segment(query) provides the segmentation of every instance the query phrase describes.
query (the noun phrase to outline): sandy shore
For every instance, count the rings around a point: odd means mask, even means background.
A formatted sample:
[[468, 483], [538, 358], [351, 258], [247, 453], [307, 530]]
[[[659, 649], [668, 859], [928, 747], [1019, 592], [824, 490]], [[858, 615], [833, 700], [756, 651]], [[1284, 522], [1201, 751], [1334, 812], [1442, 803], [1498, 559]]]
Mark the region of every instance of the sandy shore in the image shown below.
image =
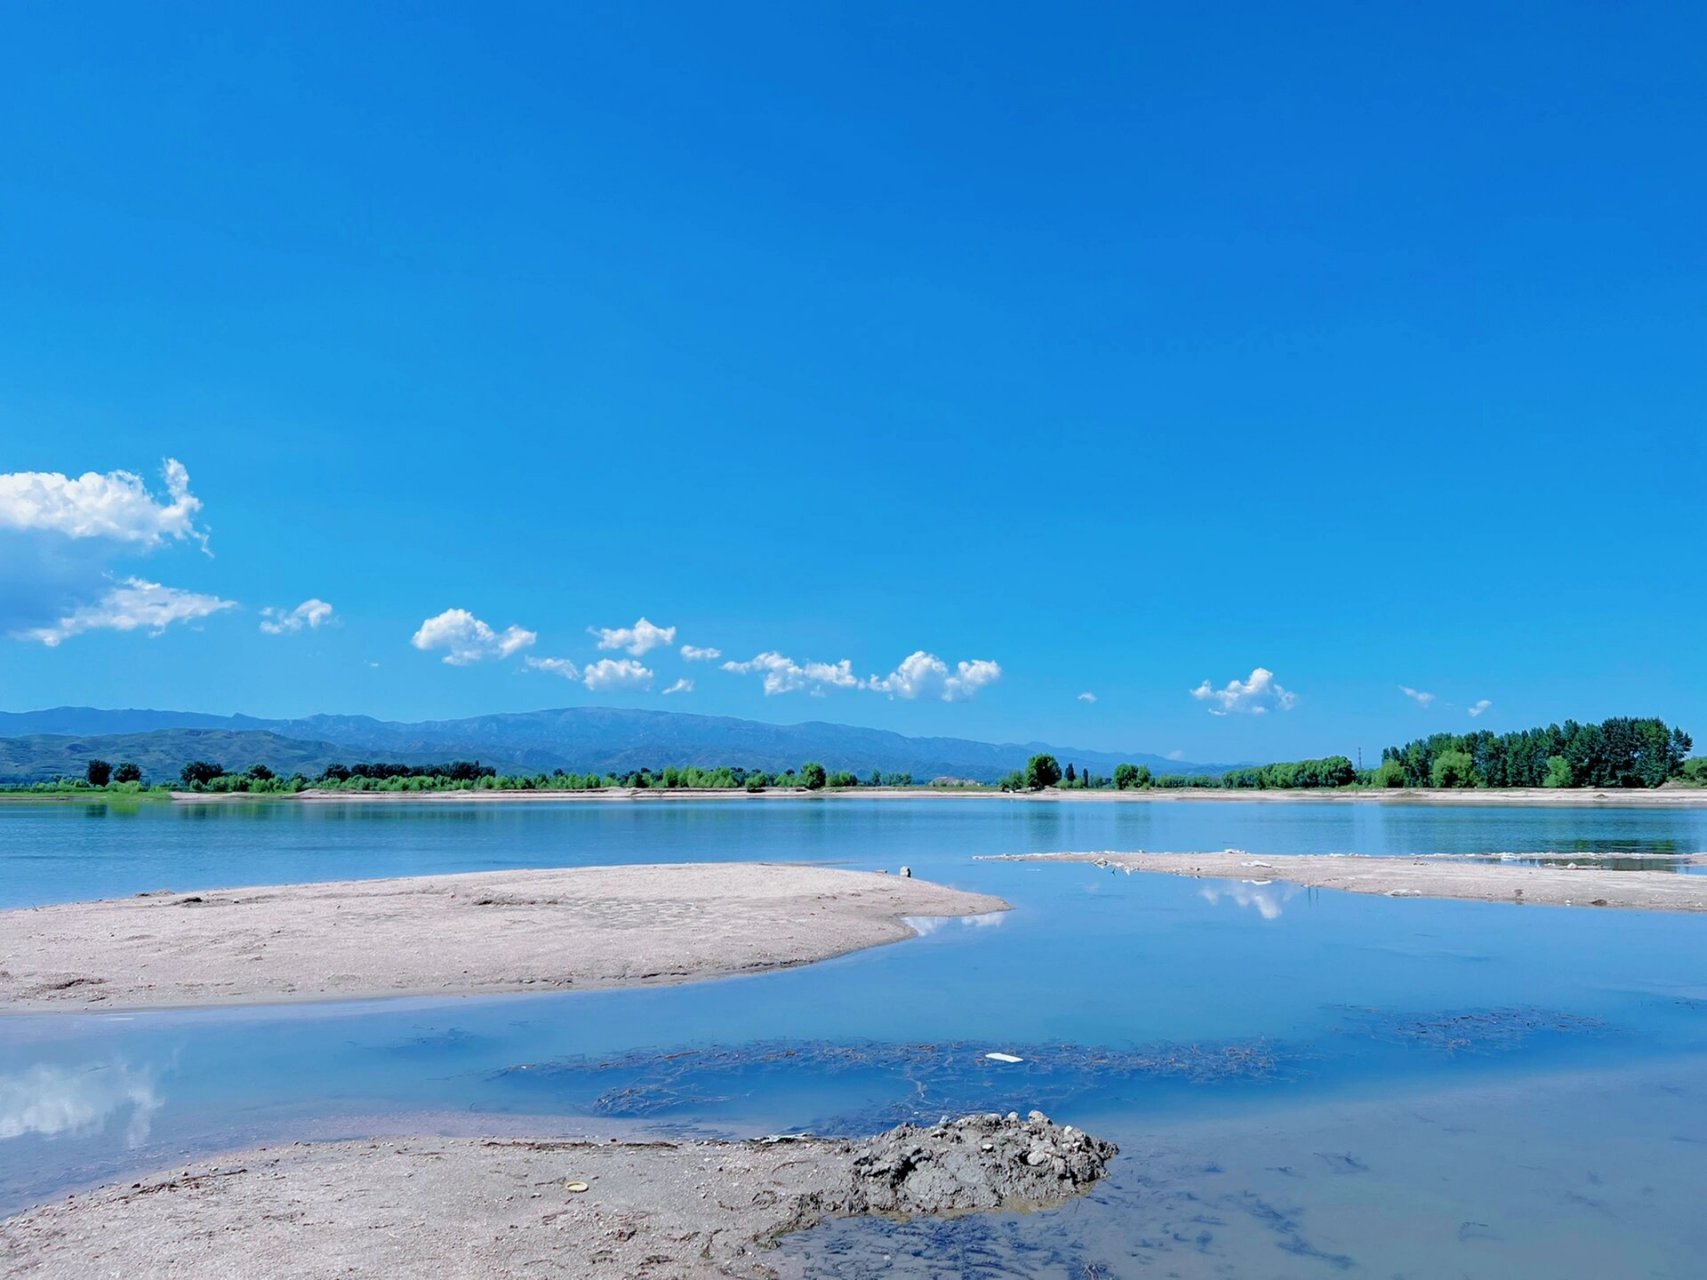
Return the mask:
[[666, 983], [779, 969], [915, 936], [904, 916], [968, 916], [1009, 909], [1004, 901], [898, 876], [797, 865], [748, 863], [630, 866], [506, 872], [153, 894], [0, 913], [0, 1011], [53, 1011], [572, 989]]
[[[1574, 855], [1579, 866], [1531, 866], [1507, 861], [1434, 856], [1413, 858], [1333, 855], [1276, 855], [1265, 857], [1239, 851], [1215, 853], [1129, 853], [1101, 852], [1001, 855], [983, 860], [1089, 863], [1123, 870], [1260, 883], [1279, 882], [1388, 897], [1427, 897], [1542, 905], [1580, 906], [1684, 912], [1707, 911], [1707, 875], [1676, 874], [1665, 870], [1611, 870], [1597, 864], [1595, 855]], [[1707, 866], [1707, 856], [1691, 855], [1666, 862]], [[1567, 855], [1533, 855], [1564, 860]]]
[[1102, 1176], [1115, 1148], [1033, 1112], [1029, 1119], [983, 1115], [923, 1130], [905, 1126], [861, 1143], [808, 1140], [737, 1143], [591, 1143], [451, 1139], [315, 1144], [243, 1153], [62, 1201], [0, 1223], [0, 1271], [23, 1280], [81, 1280], [93, 1276], [300, 1280], [330, 1276], [467, 1278], [542, 1275], [608, 1280], [777, 1275], [781, 1260], [764, 1256], [777, 1237], [832, 1215], [959, 1213], [990, 1209], [1050, 1206], [1084, 1190]]
[[[841, 790], [770, 789], [757, 793], [724, 789], [612, 788], [596, 792], [540, 791], [351, 792], [312, 789], [289, 795], [172, 792], [173, 803], [214, 804], [280, 802], [379, 804], [534, 803], [597, 804], [627, 802], [661, 803], [714, 800], [729, 803], [811, 799], [816, 801], [921, 799], [1007, 803], [1171, 804], [1176, 803], [1309, 803], [1554, 808], [1603, 807], [1675, 808], [1707, 807], [1707, 788], [1671, 788], [1651, 790], [1543, 789], [1477, 790], [1385, 789], [1252, 790], [1184, 789], [1112, 790], [1052, 790], [1010, 793], [991, 790], [857, 788]], [[85, 801], [102, 798], [98, 793], [69, 793], [66, 798]]]

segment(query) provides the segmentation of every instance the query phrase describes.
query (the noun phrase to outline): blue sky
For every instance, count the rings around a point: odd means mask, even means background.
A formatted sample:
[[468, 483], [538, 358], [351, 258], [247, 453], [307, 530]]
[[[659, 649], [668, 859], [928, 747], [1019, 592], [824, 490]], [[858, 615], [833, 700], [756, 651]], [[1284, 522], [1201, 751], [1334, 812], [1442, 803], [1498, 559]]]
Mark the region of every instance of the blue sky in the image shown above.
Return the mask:
[[[1366, 750], [1436, 729], [1651, 712], [1707, 734], [1699, 655], [1707, 611], [1698, 541], [1707, 464], [1707, 178], [1700, 163], [1707, 11], [1684, 6], [1081, 6], [362, 6], [65, 6], [28, 2], [0, 14], [0, 173], [0, 706], [72, 703], [425, 718], [594, 702], [1243, 760]], [[602, 638], [643, 618], [672, 636]]]

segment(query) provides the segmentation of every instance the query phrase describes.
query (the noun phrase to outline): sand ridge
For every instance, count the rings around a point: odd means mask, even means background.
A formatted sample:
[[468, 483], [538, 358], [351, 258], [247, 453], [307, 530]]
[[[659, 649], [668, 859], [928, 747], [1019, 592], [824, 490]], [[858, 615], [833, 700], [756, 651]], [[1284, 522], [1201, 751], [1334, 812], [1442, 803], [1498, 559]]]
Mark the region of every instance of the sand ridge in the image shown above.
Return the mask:
[[705, 863], [513, 871], [152, 894], [0, 912], [0, 1011], [76, 1010], [550, 990], [660, 984], [781, 969], [915, 936], [905, 916], [970, 916], [1009, 909], [1003, 900], [899, 876], [795, 864]]
[[[1438, 855], [1414, 857], [1347, 855], [1254, 855], [1237, 849], [1214, 853], [1081, 852], [990, 856], [980, 860], [1086, 863], [1133, 872], [1158, 873], [1201, 878], [1234, 879], [1252, 883], [1284, 882], [1303, 886], [1393, 897], [1429, 897], [1523, 904], [1695, 912], [1707, 910], [1707, 875], [1674, 874], [1666, 870], [1614, 870], [1598, 864], [1595, 855], [1577, 854], [1578, 866], [1528, 865], [1520, 861]], [[1707, 866], [1707, 855], [1688, 855], [1663, 861], [1681, 865]]]
[[0, 1223], [0, 1271], [29, 1280], [81, 1280], [89, 1276], [307, 1280], [328, 1276], [432, 1276], [455, 1280], [535, 1274], [607, 1280], [774, 1276], [782, 1259], [764, 1256], [777, 1237], [833, 1215], [880, 1213], [901, 1217], [1057, 1205], [1102, 1178], [1116, 1148], [1034, 1111], [1026, 1118], [985, 1114], [923, 1128], [905, 1125], [863, 1141], [801, 1140], [606, 1143], [428, 1138], [298, 1145], [239, 1153], [63, 1200]]

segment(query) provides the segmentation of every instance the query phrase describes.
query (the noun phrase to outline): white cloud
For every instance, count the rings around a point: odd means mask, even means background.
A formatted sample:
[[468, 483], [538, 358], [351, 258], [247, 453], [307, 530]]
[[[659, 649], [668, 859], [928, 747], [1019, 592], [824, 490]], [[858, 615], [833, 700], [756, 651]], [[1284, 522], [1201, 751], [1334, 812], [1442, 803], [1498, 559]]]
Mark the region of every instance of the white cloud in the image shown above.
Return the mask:
[[513, 625], [500, 633], [465, 609], [447, 609], [440, 614], [425, 620], [411, 639], [411, 645], [421, 651], [446, 650], [443, 663], [460, 666], [494, 658], [507, 658], [535, 643], [538, 634]]
[[677, 627], [658, 627], [642, 617], [630, 628], [588, 628], [589, 634], [599, 637], [598, 650], [622, 650], [638, 658], [656, 647], [674, 645]]
[[52, 1138], [64, 1135], [87, 1136], [103, 1132], [109, 1120], [128, 1109], [131, 1113], [124, 1132], [127, 1145], [135, 1149], [147, 1140], [153, 1116], [164, 1104], [148, 1071], [133, 1072], [120, 1062], [70, 1068], [40, 1063], [21, 1073], [0, 1076], [0, 1140], [34, 1134]]
[[701, 647], [683, 643], [679, 651], [682, 657], [689, 661], [711, 661], [722, 657], [722, 651], [714, 647]]
[[213, 596], [186, 591], [132, 577], [110, 586], [98, 599], [78, 606], [49, 624], [14, 631], [14, 637], [55, 647], [68, 638], [94, 630], [134, 631], [143, 629], [156, 636], [173, 623], [197, 620], [236, 606], [234, 602]]
[[262, 609], [261, 632], [273, 635], [299, 632], [305, 628], [313, 630], [332, 620], [334, 611], [330, 604], [317, 598], [310, 598], [292, 609], [267, 607]]
[[920, 650], [909, 656], [887, 677], [872, 677], [865, 687], [905, 699], [936, 696], [945, 701], [960, 701], [971, 697], [986, 685], [999, 680], [1002, 671], [997, 663], [987, 660], [961, 661], [952, 673], [945, 662], [933, 654]]
[[588, 689], [596, 692], [649, 687], [655, 673], [633, 659], [603, 659], [586, 666], [583, 675], [583, 682]]
[[1247, 681], [1232, 680], [1222, 689], [1213, 689], [1208, 679], [1190, 693], [1195, 699], [1212, 703], [1209, 709], [1211, 715], [1223, 716], [1234, 713], [1265, 715], [1271, 708], [1289, 712], [1296, 704], [1297, 696], [1277, 683], [1272, 672], [1265, 668], [1256, 667]]
[[1179, 762], [1185, 760], [1185, 752], [1179, 748], [1165, 753], [1168, 760]]
[[669, 688], [666, 688], [663, 692], [666, 696], [679, 693], [691, 693], [695, 687], [693, 679], [685, 678], [678, 678]]
[[1429, 708], [1436, 700], [1436, 695], [1430, 692], [1422, 691], [1400, 684], [1399, 689], [1407, 697], [1413, 700], [1422, 708]]
[[581, 679], [581, 671], [573, 661], [565, 658], [536, 658], [531, 656], [524, 659], [524, 664], [528, 669], [543, 671], [560, 676], [572, 681]]
[[969, 698], [984, 686], [998, 680], [1002, 673], [998, 663], [986, 660], [962, 661], [952, 670], [939, 657], [921, 650], [904, 659], [890, 675], [862, 680], [853, 673], [851, 661], [800, 663], [776, 651], [766, 651], [747, 661], [726, 661], [721, 669], [737, 674], [761, 674], [766, 696], [802, 691], [821, 697], [831, 688], [864, 689], [910, 700], [929, 696], [953, 702]]
[[161, 468], [167, 494], [157, 497], [142, 478], [128, 471], [90, 472], [75, 478], [56, 472], [17, 472], [0, 474], [0, 634], [54, 646], [71, 636], [92, 630], [151, 631], [234, 606], [232, 602], [154, 583], [115, 568], [115, 560], [152, 553], [173, 543], [194, 542], [207, 552], [207, 534], [195, 522], [203, 503], [191, 493], [188, 472], [178, 460], [167, 459]]
[[155, 548], [167, 540], [194, 540], [206, 548], [206, 534], [193, 523], [203, 503], [190, 493], [187, 469], [176, 459], [165, 460], [162, 470], [170, 501], [157, 501], [140, 477], [128, 471], [90, 472], [74, 479], [61, 473], [23, 472], [0, 474], [0, 528], [23, 532], [49, 532], [75, 539], [103, 539]]
[[1477, 718], [1486, 711], [1491, 708], [1492, 704], [1491, 700], [1485, 699], [1480, 699], [1468, 709], [1468, 715], [1473, 718]]
[[1093, 692], [1087, 691], [1077, 695], [1077, 700], [1090, 704], [1093, 704], [1098, 701], [1097, 695]]
[[852, 674], [851, 661], [845, 659], [837, 663], [809, 662], [801, 664], [774, 651], [758, 654], [754, 659], [744, 662], [729, 661], [722, 664], [723, 670], [739, 674], [762, 674], [764, 691], [767, 696], [808, 689], [815, 694], [822, 693], [826, 687], [857, 688], [862, 683]]

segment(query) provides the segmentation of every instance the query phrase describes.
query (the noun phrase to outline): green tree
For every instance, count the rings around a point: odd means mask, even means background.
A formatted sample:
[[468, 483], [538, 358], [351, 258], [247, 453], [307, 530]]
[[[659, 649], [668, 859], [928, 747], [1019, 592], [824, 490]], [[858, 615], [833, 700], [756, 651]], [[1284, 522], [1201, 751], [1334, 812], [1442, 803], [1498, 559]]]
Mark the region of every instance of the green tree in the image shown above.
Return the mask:
[[1543, 784], [1546, 788], [1567, 788], [1573, 785], [1573, 776], [1569, 761], [1564, 756], [1554, 755], [1548, 758]]
[[1067, 766], [1064, 777], [1065, 783], [1070, 786], [1076, 782], [1077, 778], [1077, 774], [1074, 764], [1070, 762]]
[[132, 762], [121, 762], [117, 767], [113, 776], [114, 781], [121, 783], [140, 783], [142, 779], [142, 773], [139, 766]]
[[253, 781], [269, 781], [275, 778], [275, 772], [263, 763], [255, 763], [246, 772], [246, 776]]
[[198, 760], [185, 764], [181, 770], [180, 776], [183, 783], [191, 789], [200, 789], [220, 777], [224, 776], [223, 767], [216, 763]]
[[881, 787], [883, 785], [883, 776], [880, 770], [874, 768], [868, 781], [867, 785], [871, 787]]
[[1039, 753], [1029, 758], [1025, 772], [1025, 780], [1027, 788], [1034, 791], [1054, 786], [1061, 781], [1061, 769], [1055, 757], [1046, 753]]
[[1472, 759], [1468, 753], [1459, 749], [1450, 749], [1436, 756], [1431, 767], [1430, 778], [1431, 785], [1436, 788], [1460, 788], [1473, 786], [1475, 781]]
[[827, 782], [827, 773], [825, 767], [819, 762], [807, 762], [802, 767], [800, 775], [802, 784], [809, 790], [816, 790], [824, 788]]
[[86, 778], [90, 785], [96, 787], [104, 787], [108, 785], [112, 775], [112, 766], [106, 761], [99, 759], [91, 759], [86, 765]]
[[856, 788], [859, 784], [859, 779], [854, 773], [847, 771], [838, 771], [828, 775], [827, 785], [832, 788]]
[[1404, 766], [1397, 759], [1385, 759], [1374, 773], [1372, 780], [1376, 786], [1384, 788], [1403, 788], [1406, 784], [1406, 776]]
[[1113, 776], [1114, 786], [1119, 790], [1146, 788], [1151, 785], [1152, 777], [1150, 769], [1146, 766], [1124, 763], [1116, 766]]

